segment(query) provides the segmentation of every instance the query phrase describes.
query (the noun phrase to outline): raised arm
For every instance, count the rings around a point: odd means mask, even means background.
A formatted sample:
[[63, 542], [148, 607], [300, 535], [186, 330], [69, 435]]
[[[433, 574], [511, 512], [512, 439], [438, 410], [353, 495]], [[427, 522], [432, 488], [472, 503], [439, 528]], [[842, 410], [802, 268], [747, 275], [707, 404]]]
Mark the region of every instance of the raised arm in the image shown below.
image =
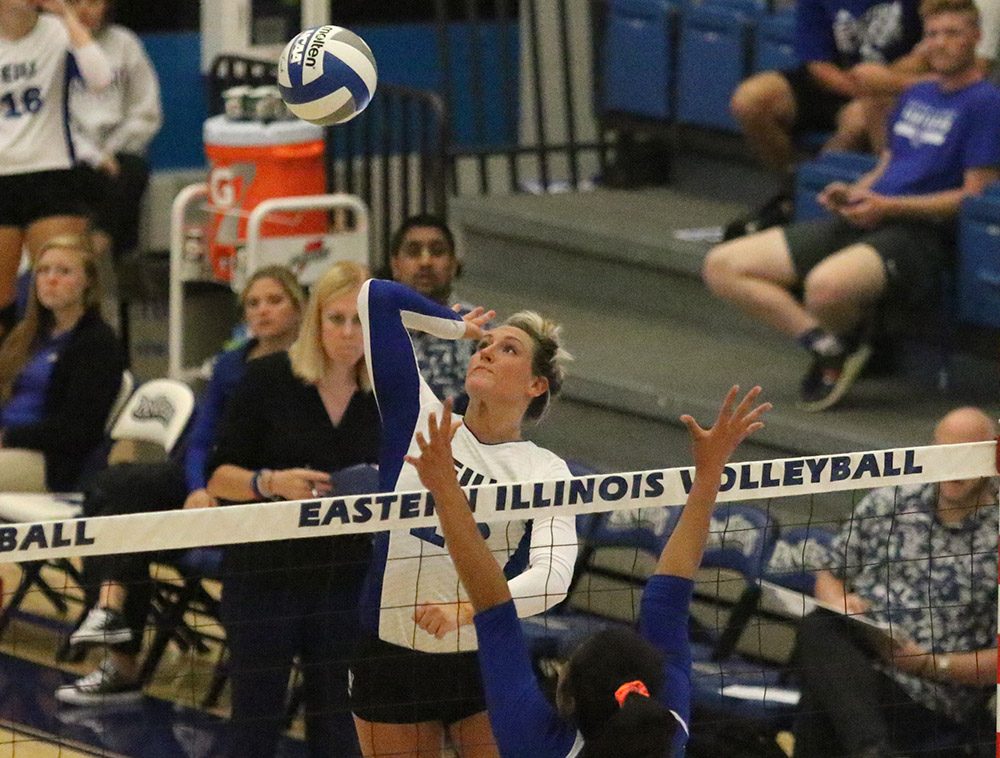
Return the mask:
[[358, 308], [364, 335], [366, 360], [383, 424], [382, 448], [380, 454], [380, 477], [382, 486], [391, 487], [395, 484], [417, 422], [423, 392], [429, 400], [433, 396], [421, 378], [407, 328], [419, 329], [444, 339], [459, 339], [470, 333], [469, 322], [454, 312], [397, 283], [372, 279], [363, 285], [358, 298]]
[[66, 28], [73, 56], [79, 73], [87, 88], [98, 93], [110, 86], [113, 78], [113, 72], [110, 64], [85, 25], [81, 22], [72, 6], [64, 0], [39, 0], [40, 9], [58, 15]]
[[681, 417], [689, 432], [695, 464], [694, 480], [681, 516], [661, 554], [654, 573], [692, 579], [700, 565], [708, 536], [710, 522], [725, 465], [739, 444], [749, 435], [763, 426], [760, 416], [771, 407], [770, 403], [754, 404], [762, 388], [753, 387], [734, 410], [733, 405], [740, 389], [735, 385], [727, 395], [714, 425], [709, 430], [703, 429], [689, 414]]

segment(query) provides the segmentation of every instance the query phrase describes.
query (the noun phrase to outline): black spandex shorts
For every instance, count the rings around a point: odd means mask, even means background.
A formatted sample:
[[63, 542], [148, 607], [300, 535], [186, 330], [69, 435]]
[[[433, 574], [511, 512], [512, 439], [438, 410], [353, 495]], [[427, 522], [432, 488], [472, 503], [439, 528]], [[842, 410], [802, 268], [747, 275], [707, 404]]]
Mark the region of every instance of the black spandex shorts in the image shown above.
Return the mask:
[[361, 643], [357, 660], [351, 665], [351, 707], [354, 714], [363, 720], [376, 723], [409, 724], [424, 722], [440, 722], [447, 726], [486, 710], [477, 652], [431, 654], [397, 646], [368, 635]]
[[56, 216], [88, 216], [88, 210], [85, 195], [88, 190], [83, 169], [74, 168], [12, 175], [0, 175], [0, 226], [24, 228], [41, 219]]
[[882, 260], [886, 275], [886, 298], [905, 305], [915, 305], [928, 298], [937, 298], [941, 272], [954, 246], [954, 235], [951, 228], [924, 222], [891, 222], [872, 230], [857, 229], [837, 217], [812, 221], [793, 223], [783, 228], [790, 254], [800, 283], [817, 264], [834, 253], [852, 244], [868, 244], [877, 251]]
[[803, 66], [796, 69], [780, 72], [789, 83], [795, 100], [797, 117], [794, 127], [796, 132], [832, 131], [836, 129], [838, 112], [848, 103], [850, 99], [821, 88], [813, 76]]

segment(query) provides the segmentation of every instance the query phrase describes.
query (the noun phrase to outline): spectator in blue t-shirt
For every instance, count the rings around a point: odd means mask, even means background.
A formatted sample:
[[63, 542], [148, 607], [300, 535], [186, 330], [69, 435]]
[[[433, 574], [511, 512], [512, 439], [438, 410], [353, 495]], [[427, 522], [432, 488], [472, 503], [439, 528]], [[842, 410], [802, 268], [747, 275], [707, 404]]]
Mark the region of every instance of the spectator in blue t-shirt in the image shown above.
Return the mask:
[[[802, 65], [794, 70], [761, 72], [744, 81], [733, 95], [730, 107], [757, 159], [769, 170], [778, 176], [783, 185], [779, 193], [751, 216], [738, 219], [727, 226], [725, 238], [730, 239], [792, 220], [791, 188], [798, 159], [796, 137], [802, 133], [834, 131], [849, 112], [845, 108], [851, 100], [869, 94], [854, 75], [857, 67], [870, 63], [891, 64], [892, 68], [907, 71], [919, 67], [911, 51], [920, 39], [919, 0], [799, 0], [796, 7], [796, 53]], [[829, 148], [845, 149], [835, 144]]]
[[771, 229], [717, 246], [707, 255], [702, 276], [714, 294], [742, 307], [757, 318], [793, 337], [812, 355], [812, 363], [801, 385], [803, 408], [818, 411], [836, 404], [859, 374], [871, 352], [860, 330], [870, 309], [882, 300], [912, 305], [936, 296], [938, 278], [953, 244], [954, 221], [963, 197], [980, 193], [986, 185], [1000, 178], [1000, 90], [984, 80], [975, 52], [980, 33], [974, 0], [926, 0], [920, 5], [925, 27], [923, 48], [937, 79], [911, 87], [902, 97], [892, 121], [890, 145], [875, 168], [852, 185], [834, 181], [819, 194], [819, 201], [833, 217]]
[[[936, 75], [931, 70], [919, 44], [912, 52], [899, 61], [892, 63], [864, 62], [852, 67], [851, 72], [861, 94], [843, 108], [838, 118], [837, 131], [824, 146], [824, 150], [865, 151], [880, 155], [887, 146], [887, 128], [889, 119], [894, 111], [898, 96], [908, 88], [918, 83], [935, 79]], [[978, 64], [987, 76], [994, 72], [1000, 40], [1000, 4], [993, 0], [975, 0], [980, 18], [981, 38], [976, 50]]]

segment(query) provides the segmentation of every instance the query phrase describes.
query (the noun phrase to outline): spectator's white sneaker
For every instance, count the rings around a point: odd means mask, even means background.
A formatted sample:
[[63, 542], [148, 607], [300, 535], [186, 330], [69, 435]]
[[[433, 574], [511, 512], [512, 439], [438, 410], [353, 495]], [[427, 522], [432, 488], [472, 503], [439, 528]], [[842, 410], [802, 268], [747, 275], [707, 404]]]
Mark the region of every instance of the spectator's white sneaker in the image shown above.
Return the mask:
[[102, 607], [94, 607], [88, 614], [81, 625], [70, 636], [70, 645], [112, 645], [130, 642], [133, 638], [133, 631], [126, 625], [123, 615], [113, 609]]
[[102, 705], [114, 705], [135, 702], [143, 697], [139, 681], [128, 679], [121, 674], [110, 659], [105, 659], [97, 669], [70, 684], [61, 686], [56, 690], [55, 697], [57, 701], [71, 705], [91, 706]]

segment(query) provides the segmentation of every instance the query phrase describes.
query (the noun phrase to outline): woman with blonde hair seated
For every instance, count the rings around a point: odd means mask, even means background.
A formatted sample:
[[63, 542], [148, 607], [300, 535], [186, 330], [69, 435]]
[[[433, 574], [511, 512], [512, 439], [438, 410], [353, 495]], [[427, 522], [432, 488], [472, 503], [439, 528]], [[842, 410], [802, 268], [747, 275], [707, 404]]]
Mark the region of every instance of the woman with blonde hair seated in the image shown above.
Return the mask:
[[[371, 551], [368, 536], [340, 536], [244, 544], [228, 548], [223, 568], [222, 618], [229, 648], [232, 697], [230, 756], [247, 758], [275, 756], [285, 717], [285, 697], [293, 659], [298, 658], [303, 677], [307, 750], [310, 757], [356, 756], [359, 750], [348, 705], [347, 665], [357, 631], [358, 596]], [[377, 408], [368, 383], [357, 298], [369, 271], [356, 263], [340, 262], [334, 265], [313, 285], [298, 337], [288, 354], [269, 356], [253, 363], [226, 410], [210, 467], [208, 491], [215, 498], [232, 503], [306, 499], [333, 493], [333, 471], [377, 461], [380, 432]]]
[[32, 274], [30, 295], [25, 317], [9, 334], [0, 348], [0, 491], [65, 491], [77, 489], [81, 476], [103, 440], [105, 424], [121, 384], [124, 367], [121, 345], [100, 313], [101, 289], [95, 258], [88, 237], [81, 235], [62, 235], [43, 243]]

